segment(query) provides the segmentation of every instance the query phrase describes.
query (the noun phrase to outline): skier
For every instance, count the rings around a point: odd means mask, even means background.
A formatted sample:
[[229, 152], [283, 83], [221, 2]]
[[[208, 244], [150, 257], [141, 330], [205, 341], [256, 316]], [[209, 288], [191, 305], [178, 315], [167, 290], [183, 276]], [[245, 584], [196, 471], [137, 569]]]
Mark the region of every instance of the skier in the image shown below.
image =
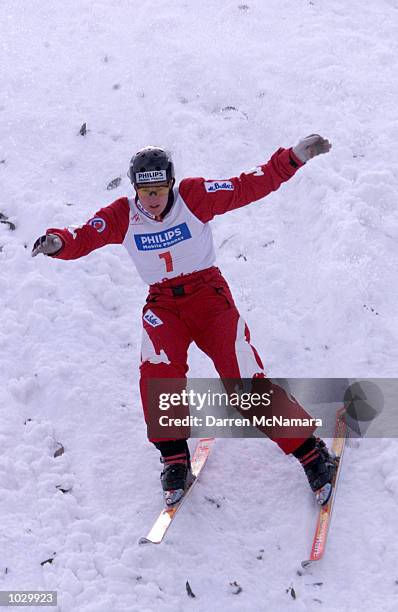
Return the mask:
[[[83, 226], [61, 229], [51, 228], [33, 244], [32, 257], [41, 254], [66, 260], [79, 258], [105, 245], [119, 243], [126, 248], [143, 280], [149, 284], [149, 292], [142, 316], [142, 343], [140, 389], [145, 418], [148, 425], [148, 436], [160, 452], [163, 465], [161, 480], [166, 504], [171, 506], [180, 500], [193, 480], [186, 434], [167, 439], [151, 435], [150, 426], [152, 408], [148, 393], [151, 379], [185, 379], [188, 370], [187, 352], [192, 340], [211, 358], [221, 379], [265, 378], [262, 362], [255, 348], [251, 345], [249, 330], [236, 308], [228, 284], [215, 264], [215, 255], [209, 222], [215, 217], [263, 198], [293, 176], [297, 170], [313, 157], [328, 152], [332, 145], [320, 135], [312, 134], [288, 149], [279, 148], [267, 162], [237, 177], [224, 180], [206, 180], [202, 178], [184, 178], [176, 188], [174, 167], [170, 154], [162, 148], [149, 146], [138, 151], [131, 159], [128, 174], [135, 191], [134, 200], [123, 196], [97, 212]], [[286, 454], [292, 453], [300, 462], [320, 505], [328, 502], [336, 465], [324, 442], [313, 435], [314, 427], [299, 428], [296, 437], [288, 437], [264, 430]], [[293, 418], [310, 418], [307, 412], [280, 387], [274, 386], [284, 415]]]

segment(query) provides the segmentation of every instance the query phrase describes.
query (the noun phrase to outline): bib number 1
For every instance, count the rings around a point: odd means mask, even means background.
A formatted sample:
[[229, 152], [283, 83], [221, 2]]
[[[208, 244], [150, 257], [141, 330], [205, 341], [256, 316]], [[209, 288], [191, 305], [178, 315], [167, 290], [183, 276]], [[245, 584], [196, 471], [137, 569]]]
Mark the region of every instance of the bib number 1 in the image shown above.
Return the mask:
[[160, 259], [164, 259], [166, 267], [166, 272], [170, 272], [173, 271], [173, 264], [172, 257], [170, 251], [164, 253], [162, 253], [158, 255]]

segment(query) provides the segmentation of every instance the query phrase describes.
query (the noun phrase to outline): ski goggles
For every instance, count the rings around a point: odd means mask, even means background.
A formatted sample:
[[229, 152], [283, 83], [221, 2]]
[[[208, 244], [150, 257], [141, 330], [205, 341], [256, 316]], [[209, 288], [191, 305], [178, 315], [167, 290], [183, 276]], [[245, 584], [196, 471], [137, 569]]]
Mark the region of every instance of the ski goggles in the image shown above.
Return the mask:
[[159, 197], [168, 195], [170, 188], [168, 185], [166, 186], [153, 186], [137, 187], [137, 192], [140, 198], [141, 197], [148, 197], [152, 195], [156, 196], [154, 197]]

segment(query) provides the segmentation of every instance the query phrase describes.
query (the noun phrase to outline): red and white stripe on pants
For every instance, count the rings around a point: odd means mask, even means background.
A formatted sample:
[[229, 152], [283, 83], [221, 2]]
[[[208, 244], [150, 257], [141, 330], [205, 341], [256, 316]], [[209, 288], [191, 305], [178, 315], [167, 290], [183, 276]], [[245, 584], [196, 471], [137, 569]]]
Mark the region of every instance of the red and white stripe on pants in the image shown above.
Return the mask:
[[[183, 388], [188, 370], [187, 358], [189, 345], [193, 342], [206, 354], [211, 358], [221, 379], [264, 377], [263, 365], [255, 348], [251, 345], [249, 329], [237, 310], [228, 285], [218, 268], [214, 267], [150, 286], [149, 294], [143, 312], [143, 332], [140, 369], [141, 373], [140, 388], [145, 418], [148, 424], [151, 408], [147, 392], [151, 379], [180, 379]], [[283, 415], [292, 418], [309, 418], [308, 413], [279, 387], [275, 390], [279, 393], [278, 405], [283, 407]], [[311, 435], [315, 428], [305, 428], [297, 438], [276, 437], [270, 436], [281, 448], [285, 453], [291, 453]], [[153, 443], [162, 439], [149, 437]]]

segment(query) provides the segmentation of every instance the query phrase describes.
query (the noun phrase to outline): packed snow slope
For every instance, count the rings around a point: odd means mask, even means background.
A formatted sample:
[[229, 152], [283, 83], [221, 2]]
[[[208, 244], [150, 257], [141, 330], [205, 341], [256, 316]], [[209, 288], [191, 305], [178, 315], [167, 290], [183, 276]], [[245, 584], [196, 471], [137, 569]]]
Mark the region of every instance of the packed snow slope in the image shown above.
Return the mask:
[[[132, 191], [125, 172], [134, 150], [151, 143], [171, 148], [179, 178], [190, 175], [225, 179], [268, 159], [279, 146], [290, 147], [300, 138], [316, 131], [334, 143], [331, 153], [309, 162], [289, 183], [264, 200], [213, 221], [218, 259], [271, 377], [395, 377], [398, 363], [397, 281], [398, 2], [259, 0], [186, 1], [72, 0], [68, 2], [3, 0], [0, 7], [1, 73], [0, 108], [0, 307], [0, 589], [57, 589], [60, 612], [249, 611], [395, 612], [398, 608], [398, 590], [396, 521], [398, 500], [397, 441], [370, 439], [349, 442], [327, 555], [320, 566], [301, 576], [297, 572], [299, 561], [307, 556], [315, 517], [313, 501], [300, 466], [266, 439], [218, 440], [202, 478], [162, 546], [149, 548], [137, 546], [161, 507], [158, 453], [147, 443], [138, 390], [141, 309], [146, 293], [123, 247], [111, 246], [72, 263], [30, 256], [31, 243], [48, 228], [83, 223], [100, 207]], [[214, 376], [212, 364], [193, 347], [190, 374], [197, 377]], [[113, 190], [106, 187], [119, 176], [122, 182]], [[196, 597], [187, 596], [186, 580]], [[53, 456], [62, 443], [64, 454]]]

